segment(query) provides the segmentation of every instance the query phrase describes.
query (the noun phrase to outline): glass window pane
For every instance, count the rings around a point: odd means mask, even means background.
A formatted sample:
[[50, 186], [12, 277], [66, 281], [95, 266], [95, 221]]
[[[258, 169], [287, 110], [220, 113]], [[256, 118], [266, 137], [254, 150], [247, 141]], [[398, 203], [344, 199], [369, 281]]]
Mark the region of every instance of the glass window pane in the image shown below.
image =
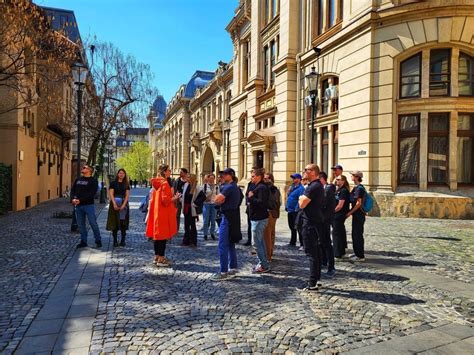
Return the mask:
[[316, 158], [318, 155], [317, 135], [317, 131], [316, 128], [313, 132], [313, 137], [314, 142], [313, 149], [313, 155], [314, 159], [313, 159], [312, 163], [316, 163]]
[[448, 137], [429, 137], [428, 144], [428, 183], [447, 183], [448, 171], [447, 173], [448, 163]]
[[430, 53], [430, 96], [445, 96], [449, 95], [450, 73], [450, 49], [442, 49], [440, 50], [432, 50]]
[[329, 14], [329, 26], [327, 27], [331, 27], [335, 25], [336, 15], [335, 10], [335, 0], [329, 0], [328, 4], [329, 6], [328, 12]]
[[457, 129], [460, 130], [474, 130], [474, 115], [460, 114], [459, 113], [458, 120]]
[[463, 96], [469, 96], [474, 95], [474, 58], [471, 57], [465, 54], [461, 53], [459, 60], [459, 69], [458, 73], [459, 87], [459, 95]]
[[420, 65], [421, 55], [416, 55], [401, 63], [401, 78], [400, 82], [401, 88], [401, 97], [415, 97], [420, 95]]
[[399, 175], [399, 181], [405, 183], [416, 183], [418, 180], [418, 158], [419, 146], [418, 137], [409, 137], [400, 139], [399, 156], [399, 164], [400, 168]]
[[324, 26], [323, 28], [324, 21], [323, 23], [324, 17], [324, 4], [325, 0], [321, 0], [319, 1], [318, 12], [318, 34], [322, 34], [323, 30]]
[[418, 116], [414, 115], [412, 116], [404, 116], [400, 117], [400, 131], [405, 132], [418, 132], [419, 130], [419, 123]]
[[457, 160], [458, 164], [457, 169], [457, 182], [459, 183], [474, 184], [473, 164], [474, 142], [474, 137], [457, 137]]
[[432, 131], [439, 131], [441, 132], [450, 130], [449, 129], [449, 115], [445, 113], [440, 113], [442, 114], [430, 114], [429, 117], [429, 130]]
[[329, 150], [329, 146], [327, 143], [322, 145], [322, 163], [321, 168], [322, 166], [322, 171], [327, 172], [328, 172], [329, 165], [328, 156]]

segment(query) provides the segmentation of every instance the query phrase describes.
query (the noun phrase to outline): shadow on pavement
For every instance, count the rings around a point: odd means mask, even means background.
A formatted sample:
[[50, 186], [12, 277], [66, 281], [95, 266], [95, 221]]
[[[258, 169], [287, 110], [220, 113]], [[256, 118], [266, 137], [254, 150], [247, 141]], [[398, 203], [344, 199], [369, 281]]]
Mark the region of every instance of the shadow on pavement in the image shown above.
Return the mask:
[[399, 305], [422, 304], [426, 303], [425, 301], [413, 298], [403, 295], [387, 293], [367, 292], [369, 291], [350, 290], [348, 291], [340, 290], [333, 288], [324, 288], [321, 293], [327, 295], [331, 295], [374, 302], [381, 303]]

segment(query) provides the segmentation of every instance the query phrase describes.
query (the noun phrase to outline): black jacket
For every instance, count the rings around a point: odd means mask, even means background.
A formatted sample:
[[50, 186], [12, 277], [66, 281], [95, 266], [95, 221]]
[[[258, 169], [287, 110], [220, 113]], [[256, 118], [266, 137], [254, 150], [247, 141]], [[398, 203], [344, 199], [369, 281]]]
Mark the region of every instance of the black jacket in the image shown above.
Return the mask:
[[334, 219], [335, 212], [336, 202], [335, 194], [336, 188], [334, 184], [327, 184], [324, 188], [324, 199], [322, 211], [323, 211], [324, 218], [324, 222], [327, 223], [331, 223]]
[[240, 209], [238, 208], [236, 209], [223, 211], [222, 213], [224, 214], [229, 224], [229, 238], [232, 243], [237, 243], [242, 239], [241, 228], [240, 213]]
[[71, 195], [71, 201], [76, 198], [80, 200], [79, 205], [87, 205], [94, 204], [94, 197], [98, 190], [98, 182], [96, 178], [92, 177], [85, 177], [83, 176], [77, 179], [76, 179], [72, 187], [70, 197]]
[[253, 192], [253, 196], [250, 198], [248, 198], [249, 204], [249, 216], [250, 220], [262, 220], [268, 218], [268, 212], [269, 190], [268, 186], [262, 182], [257, 184]]

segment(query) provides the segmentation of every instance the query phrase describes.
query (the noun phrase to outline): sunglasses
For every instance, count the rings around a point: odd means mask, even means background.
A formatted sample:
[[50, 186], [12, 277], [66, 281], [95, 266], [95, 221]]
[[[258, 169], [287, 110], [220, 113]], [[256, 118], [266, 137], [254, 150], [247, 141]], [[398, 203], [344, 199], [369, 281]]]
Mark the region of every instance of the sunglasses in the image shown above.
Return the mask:
[[315, 169], [309, 168], [305, 168], [304, 170], [305, 172], [308, 171], [312, 171]]
[[342, 179], [338, 178], [334, 179], [337, 181], [342, 181]]

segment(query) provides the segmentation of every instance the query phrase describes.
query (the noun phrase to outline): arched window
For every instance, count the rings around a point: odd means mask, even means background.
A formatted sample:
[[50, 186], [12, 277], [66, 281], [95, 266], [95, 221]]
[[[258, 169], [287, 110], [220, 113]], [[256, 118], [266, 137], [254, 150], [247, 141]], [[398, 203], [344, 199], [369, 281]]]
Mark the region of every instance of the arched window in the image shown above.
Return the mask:
[[464, 53], [460, 53], [459, 62], [459, 96], [474, 96], [474, 58]]
[[420, 97], [421, 93], [421, 53], [419, 53], [407, 59], [400, 64], [400, 98]]

